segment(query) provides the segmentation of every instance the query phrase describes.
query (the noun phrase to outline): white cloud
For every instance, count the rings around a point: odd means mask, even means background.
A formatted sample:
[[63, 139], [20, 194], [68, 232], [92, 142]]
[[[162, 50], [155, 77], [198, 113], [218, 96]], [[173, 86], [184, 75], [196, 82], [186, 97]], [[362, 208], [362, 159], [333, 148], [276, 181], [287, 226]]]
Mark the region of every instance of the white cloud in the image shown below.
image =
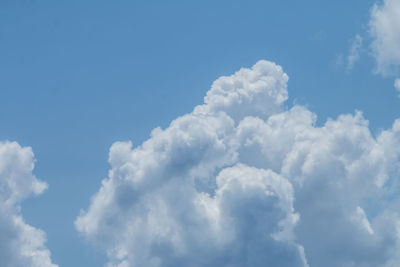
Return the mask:
[[362, 37], [358, 34], [357, 34], [352, 41], [348, 57], [347, 58], [347, 70], [352, 70], [356, 62], [359, 60], [360, 56], [360, 51], [362, 47], [363, 41]]
[[156, 128], [146, 142], [134, 148], [131, 142], [117, 142], [110, 148], [109, 160], [112, 168], [97, 194], [93, 197], [88, 211], [83, 211], [75, 222], [76, 228], [87, 238], [107, 251], [109, 259], [108, 266], [128, 267], [139, 266], [323, 266], [353, 266], [357, 267], [396, 266], [400, 264], [397, 253], [400, 248], [400, 217], [398, 213], [400, 206], [396, 192], [399, 175], [400, 135], [400, 120], [395, 121], [392, 128], [381, 133], [377, 138], [373, 137], [361, 112], [339, 116], [336, 120], [329, 119], [322, 127], [315, 127], [316, 115], [304, 107], [296, 106], [288, 110], [283, 106], [287, 96], [286, 85], [289, 77], [275, 63], [260, 61], [250, 69], [242, 69], [232, 76], [219, 78], [205, 97], [205, 103], [194, 108], [193, 112], [176, 119], [164, 130]]
[[0, 142], [0, 260], [1, 266], [8, 267], [23, 267], [27, 266], [38, 267], [55, 267], [58, 265], [52, 264], [49, 251], [45, 246], [46, 237], [44, 232], [25, 223], [21, 214], [20, 202], [32, 195], [37, 195], [43, 192], [48, 185], [36, 179], [32, 172], [34, 165], [34, 156], [30, 147], [21, 147], [17, 142]]
[[370, 24], [370, 29], [373, 39], [372, 47], [374, 56], [375, 56], [377, 64], [377, 72], [383, 74], [397, 74], [400, 69], [400, 1], [396, 0], [384, 0], [373, 6], [371, 14]]

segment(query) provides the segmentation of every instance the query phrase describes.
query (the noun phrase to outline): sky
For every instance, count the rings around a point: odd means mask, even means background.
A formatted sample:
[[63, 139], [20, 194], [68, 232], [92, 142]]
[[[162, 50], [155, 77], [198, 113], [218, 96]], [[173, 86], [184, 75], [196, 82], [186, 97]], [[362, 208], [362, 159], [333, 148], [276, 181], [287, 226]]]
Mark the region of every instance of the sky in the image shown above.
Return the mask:
[[0, 259], [1, 266], [74, 266], [79, 267], [186, 266], [303, 266], [396, 266], [400, 260], [391, 249], [400, 247], [398, 224], [400, 220], [397, 186], [400, 175], [400, 73], [400, 0], [302, 1], [102, 1], [1, 0], [0, 5]]

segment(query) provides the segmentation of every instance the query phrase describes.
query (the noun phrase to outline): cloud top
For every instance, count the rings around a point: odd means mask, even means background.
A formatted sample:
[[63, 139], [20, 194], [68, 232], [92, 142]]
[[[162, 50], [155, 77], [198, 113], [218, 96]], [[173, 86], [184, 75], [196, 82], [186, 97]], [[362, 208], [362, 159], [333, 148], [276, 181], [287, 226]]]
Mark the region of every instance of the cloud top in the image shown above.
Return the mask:
[[283, 103], [288, 99], [287, 85], [288, 79], [288, 75], [284, 73], [281, 67], [272, 62], [261, 60], [250, 69], [244, 68], [241, 69], [231, 76], [224, 76], [219, 78], [212, 84], [211, 88], [207, 93], [204, 99], [204, 104], [195, 108], [195, 113], [209, 113], [224, 112], [236, 121], [240, 121], [244, 116], [256, 116], [265, 117], [280, 110]]

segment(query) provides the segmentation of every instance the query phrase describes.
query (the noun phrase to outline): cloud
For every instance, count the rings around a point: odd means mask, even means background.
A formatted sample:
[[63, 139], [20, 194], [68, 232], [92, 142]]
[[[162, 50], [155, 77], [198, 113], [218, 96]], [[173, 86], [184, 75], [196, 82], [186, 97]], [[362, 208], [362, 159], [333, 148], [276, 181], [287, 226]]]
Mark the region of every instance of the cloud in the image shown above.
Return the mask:
[[352, 70], [356, 62], [359, 60], [360, 56], [360, 50], [362, 47], [363, 40], [361, 36], [358, 34], [357, 34], [352, 41], [352, 43], [350, 49], [349, 54], [347, 58], [347, 71]]
[[398, 266], [400, 262], [397, 251], [400, 247], [400, 222], [398, 190], [400, 143], [400, 120], [396, 120], [391, 128], [374, 137], [368, 127], [368, 122], [358, 110], [355, 114], [344, 114], [335, 119], [330, 119], [321, 127], [315, 126], [316, 115], [304, 107], [296, 105], [289, 109], [285, 107], [288, 77], [279, 65], [263, 60], [248, 69], [244, 68], [232, 75], [216, 79], [204, 100], [204, 104], [195, 107], [193, 112], [177, 118], [165, 129], [155, 128], [146, 142], [134, 148], [132, 142], [116, 142], [110, 149], [109, 159], [111, 170], [92, 200], [89, 209], [82, 212], [75, 222], [76, 229], [93, 243], [107, 251], [109, 267], [159, 266], [328, 266], [383, 267]]
[[396, 90], [400, 93], [400, 78], [397, 78], [394, 83], [394, 86]]
[[0, 256], [1, 266], [8, 267], [23, 267], [27, 266], [38, 267], [55, 267], [58, 265], [52, 264], [49, 251], [45, 246], [46, 237], [44, 232], [25, 223], [21, 213], [21, 209], [20, 204], [23, 200], [32, 195], [37, 195], [41, 193], [47, 188], [47, 184], [36, 179], [32, 172], [34, 165], [34, 156], [30, 147], [21, 147], [17, 142], [0, 142]]
[[386, 0], [374, 5], [371, 12], [371, 16], [369, 24], [371, 33], [373, 38], [372, 47], [374, 56], [377, 64], [376, 71], [384, 75], [397, 74], [400, 69], [400, 2], [397, 0]]

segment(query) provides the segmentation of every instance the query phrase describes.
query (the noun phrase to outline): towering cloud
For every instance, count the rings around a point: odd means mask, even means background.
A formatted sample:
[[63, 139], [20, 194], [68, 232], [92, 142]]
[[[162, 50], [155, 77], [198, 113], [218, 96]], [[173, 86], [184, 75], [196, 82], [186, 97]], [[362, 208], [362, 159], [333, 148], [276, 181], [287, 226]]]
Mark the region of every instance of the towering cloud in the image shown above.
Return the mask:
[[45, 246], [45, 233], [25, 223], [21, 213], [20, 203], [29, 196], [41, 194], [47, 187], [48, 185], [36, 179], [32, 172], [34, 165], [34, 156], [30, 147], [22, 147], [18, 144], [14, 142], [0, 142], [0, 265], [6, 267], [24, 267], [28, 266], [35, 267], [55, 267], [58, 265], [52, 264], [49, 251]]
[[395, 121], [392, 128], [382, 132], [375, 138], [371, 133], [361, 112], [342, 115], [334, 120], [330, 119], [321, 127], [315, 127], [316, 115], [304, 107], [296, 105], [288, 110], [283, 104], [289, 95], [286, 90], [288, 78], [280, 66], [268, 61], [260, 61], [249, 69], [242, 69], [231, 76], [217, 79], [204, 99], [204, 104], [195, 107], [193, 112], [176, 119], [166, 129], [154, 128], [149, 139], [135, 148], [131, 142], [117, 142], [111, 146], [109, 158], [111, 168], [99, 191], [92, 199], [89, 209], [82, 212], [75, 222], [76, 227], [86, 238], [105, 249], [109, 258], [108, 267], [165, 266], [351, 266], [379, 266], [392, 267], [400, 265], [400, 260], [396, 253], [400, 247], [400, 221], [397, 188], [400, 160], [400, 120]]

